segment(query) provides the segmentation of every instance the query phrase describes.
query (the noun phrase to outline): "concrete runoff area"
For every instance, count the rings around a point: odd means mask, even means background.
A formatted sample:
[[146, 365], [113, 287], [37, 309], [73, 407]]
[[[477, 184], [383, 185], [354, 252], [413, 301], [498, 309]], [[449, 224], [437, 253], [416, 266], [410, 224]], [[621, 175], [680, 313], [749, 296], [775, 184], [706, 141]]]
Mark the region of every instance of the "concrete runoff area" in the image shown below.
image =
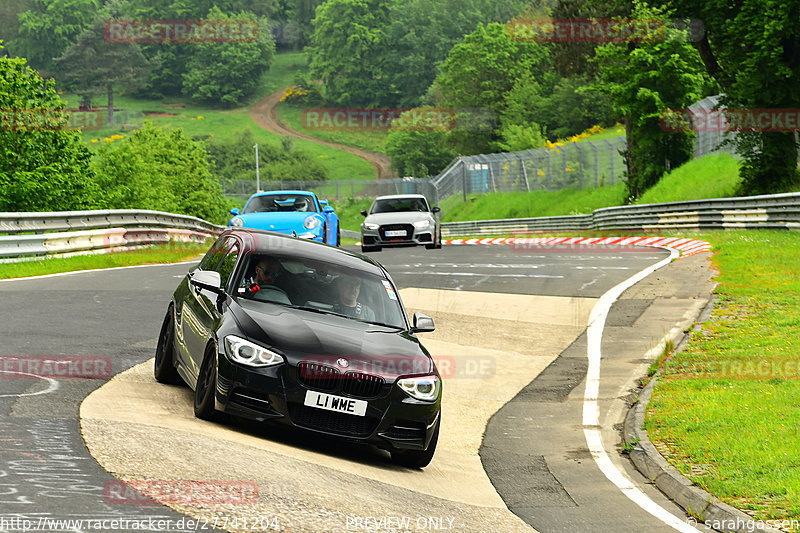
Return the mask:
[[[592, 531], [603, 532], [676, 531], [633, 503], [605, 477], [598, 467], [587, 445], [581, 423], [587, 367], [587, 337], [583, 334], [513, 399], [501, 408], [489, 422], [480, 452], [487, 473], [512, 511], [540, 531], [557, 532]], [[601, 379], [598, 399], [602, 444], [616, 468], [656, 504], [681, 519], [686, 513], [634, 469], [627, 458], [620, 454], [622, 446], [620, 429], [629, 405], [635, 399], [638, 379], [645, 375], [649, 364], [661, 353], [662, 339], [667, 337], [677, 344], [707, 304], [715, 284], [710, 278], [713, 273], [708, 266], [708, 254], [700, 254], [673, 262], [628, 289], [612, 307], [603, 333]], [[684, 530], [694, 530], [687, 519]]]
[[[387, 453], [370, 446], [355, 445], [275, 426], [238, 422], [212, 423], [193, 418], [191, 390], [186, 387], [159, 385], [152, 376], [152, 360], [120, 374], [86, 398], [81, 407], [81, 430], [89, 451], [104, 468], [122, 480], [228, 480], [255, 481], [258, 486], [258, 501], [246, 504], [168, 504], [171, 508], [195, 517], [219, 521], [227, 517], [276, 517], [282, 530], [317, 531], [342, 531], [366, 518], [410, 520], [409, 531], [428, 529], [438, 521], [456, 531], [533, 531], [529, 526], [509, 511], [485, 473], [478, 452], [489, 418], [541, 372], [582, 333], [595, 299], [533, 296], [413, 289], [400, 291], [410, 313], [421, 311], [435, 317], [437, 331], [419, 335], [434, 357], [456, 366], [444, 376], [441, 437], [433, 463], [423, 470], [412, 470], [392, 465]], [[464, 361], [482, 364], [459, 365]]]

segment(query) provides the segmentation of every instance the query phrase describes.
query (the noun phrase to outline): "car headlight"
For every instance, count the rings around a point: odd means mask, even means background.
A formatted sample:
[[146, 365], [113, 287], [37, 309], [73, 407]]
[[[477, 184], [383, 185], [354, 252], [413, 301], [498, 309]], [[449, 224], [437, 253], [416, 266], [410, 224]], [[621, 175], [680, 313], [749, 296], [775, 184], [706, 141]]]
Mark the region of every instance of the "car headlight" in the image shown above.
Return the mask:
[[365, 228], [363, 229], [372, 230], [376, 230], [380, 227], [379, 226], [378, 224], [364, 222], [362, 225]]
[[284, 362], [283, 357], [278, 354], [244, 339], [233, 335], [229, 335], [225, 337], [224, 342], [227, 355], [235, 362], [255, 367], [273, 366]]
[[427, 228], [431, 226], [431, 222], [428, 220], [421, 220], [413, 223], [416, 228], [418, 229], [422, 229]]
[[417, 377], [400, 379], [397, 383], [400, 388], [410, 396], [418, 400], [431, 401], [435, 400], [438, 396], [440, 387], [440, 380], [436, 375]]
[[231, 219], [230, 224], [231, 226], [236, 227], [243, 227], [243, 221], [240, 217], [235, 217]]
[[319, 226], [320, 224], [320, 219], [314, 215], [310, 216], [305, 219], [303, 224], [306, 229], [313, 229]]

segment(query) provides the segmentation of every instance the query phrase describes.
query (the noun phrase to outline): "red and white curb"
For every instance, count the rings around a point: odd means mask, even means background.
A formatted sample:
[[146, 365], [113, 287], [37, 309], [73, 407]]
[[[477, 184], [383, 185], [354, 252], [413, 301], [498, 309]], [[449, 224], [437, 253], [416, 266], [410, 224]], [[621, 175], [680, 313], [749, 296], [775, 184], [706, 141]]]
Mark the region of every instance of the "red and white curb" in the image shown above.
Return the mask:
[[606, 245], [629, 246], [642, 246], [663, 248], [680, 251], [681, 257], [687, 257], [696, 254], [711, 251], [710, 243], [698, 239], [657, 237], [544, 237], [538, 238], [518, 237], [471, 239], [448, 239], [442, 240], [442, 244], [453, 245], [510, 245], [516, 247], [526, 247], [556, 245]]

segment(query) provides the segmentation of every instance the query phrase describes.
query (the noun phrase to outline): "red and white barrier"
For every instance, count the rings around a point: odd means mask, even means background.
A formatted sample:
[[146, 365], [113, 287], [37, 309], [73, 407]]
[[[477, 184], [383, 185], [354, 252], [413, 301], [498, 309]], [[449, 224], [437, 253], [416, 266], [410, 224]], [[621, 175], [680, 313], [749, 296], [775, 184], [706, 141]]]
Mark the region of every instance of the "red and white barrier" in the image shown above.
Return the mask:
[[641, 246], [654, 247], [678, 250], [683, 258], [696, 254], [711, 251], [711, 244], [702, 240], [672, 237], [541, 237], [537, 238], [519, 237], [509, 237], [507, 238], [457, 239], [450, 239], [442, 240], [442, 244], [451, 245], [498, 245], [531, 246], [574, 245], [606, 245], [629, 246]]

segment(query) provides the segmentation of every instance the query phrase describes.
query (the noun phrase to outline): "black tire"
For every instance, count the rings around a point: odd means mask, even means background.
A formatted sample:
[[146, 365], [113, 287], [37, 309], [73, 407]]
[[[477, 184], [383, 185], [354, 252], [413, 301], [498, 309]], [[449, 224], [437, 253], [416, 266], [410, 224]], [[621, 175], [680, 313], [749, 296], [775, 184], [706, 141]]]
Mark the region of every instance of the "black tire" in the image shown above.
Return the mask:
[[436, 247], [435, 243], [431, 243], [429, 244], [425, 244], [425, 248], [430, 250], [431, 249], [435, 249]]
[[173, 308], [170, 306], [162, 324], [155, 355], [154, 372], [154, 377], [158, 382], [166, 384], [181, 384], [182, 380], [175, 367], [174, 348], [174, 329]]
[[200, 369], [195, 390], [194, 407], [194, 413], [196, 417], [206, 420], [210, 420], [214, 417], [215, 411], [216, 367], [216, 361], [215, 350], [212, 345], [207, 351]]
[[423, 451], [412, 450], [410, 451], [391, 451], [391, 458], [394, 463], [405, 467], [418, 469], [423, 468], [430, 463], [434, 455], [438, 441], [439, 430], [441, 419], [437, 425], [427, 449]]
[[337, 228], [337, 239], [336, 246], [339, 247], [341, 246], [341, 229], [339, 228]]

